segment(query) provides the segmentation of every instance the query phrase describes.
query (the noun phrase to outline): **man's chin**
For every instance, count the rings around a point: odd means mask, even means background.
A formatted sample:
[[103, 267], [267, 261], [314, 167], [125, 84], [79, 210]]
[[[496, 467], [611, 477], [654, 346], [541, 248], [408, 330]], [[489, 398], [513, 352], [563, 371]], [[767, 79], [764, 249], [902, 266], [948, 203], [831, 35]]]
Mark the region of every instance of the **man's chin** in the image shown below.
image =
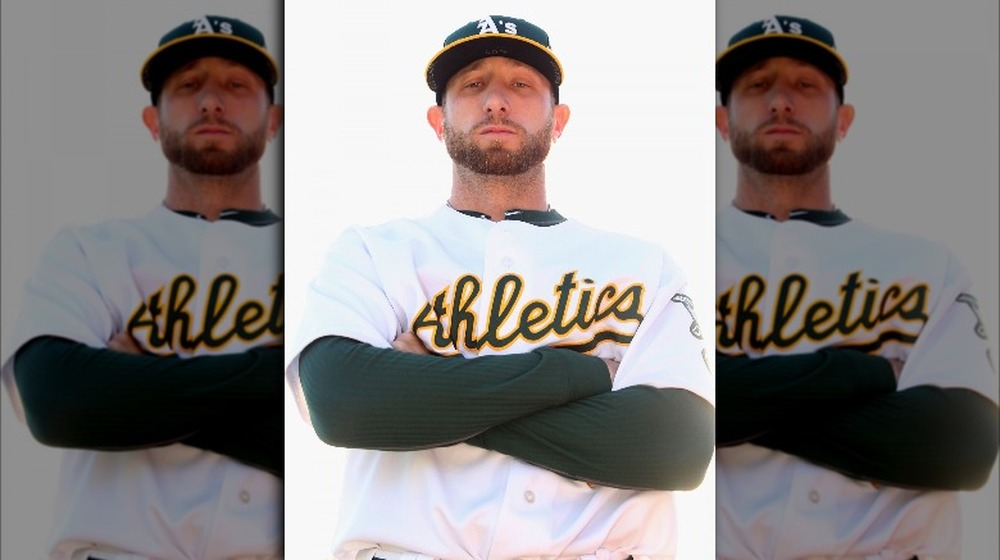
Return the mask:
[[509, 154], [517, 152], [521, 147], [520, 143], [513, 137], [508, 139], [499, 139], [487, 140], [485, 139], [481, 142], [477, 142], [477, 146], [483, 153], [492, 154]]
[[789, 154], [789, 157], [775, 157], [769, 158], [764, 161], [757, 162], [756, 166], [757, 170], [767, 174], [774, 175], [785, 176], [804, 175], [813, 171], [817, 168], [819, 163], [811, 159], [807, 161], [802, 156]]
[[219, 150], [209, 150], [207, 151], [200, 151], [196, 154], [189, 154], [177, 164], [190, 172], [201, 175], [217, 176], [234, 175], [243, 171], [248, 167], [246, 158], [237, 158], [232, 153]]

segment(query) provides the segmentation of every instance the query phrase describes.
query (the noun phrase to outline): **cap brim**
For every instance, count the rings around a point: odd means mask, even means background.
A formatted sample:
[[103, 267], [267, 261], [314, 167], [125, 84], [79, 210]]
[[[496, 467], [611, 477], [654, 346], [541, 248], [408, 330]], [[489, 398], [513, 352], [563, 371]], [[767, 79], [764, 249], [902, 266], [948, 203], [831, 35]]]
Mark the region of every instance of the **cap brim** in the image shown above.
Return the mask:
[[718, 56], [716, 64], [716, 90], [722, 92], [728, 91], [737, 77], [748, 68], [767, 58], [785, 56], [802, 60], [818, 67], [832, 78], [837, 85], [841, 87], [847, 83], [848, 75], [846, 63], [838, 53], [822, 42], [801, 35], [784, 33], [761, 35], [733, 44]]
[[539, 43], [523, 37], [513, 35], [485, 34], [466, 38], [455, 42], [439, 51], [431, 60], [426, 71], [426, 79], [429, 88], [441, 95], [451, 77], [467, 65], [477, 60], [492, 56], [500, 56], [518, 60], [535, 68], [550, 81], [553, 87], [558, 87], [562, 83], [563, 70], [560, 62], [553, 52]]
[[199, 34], [183, 38], [164, 44], [146, 58], [141, 70], [141, 79], [145, 88], [152, 92], [159, 88], [169, 75], [185, 64], [197, 58], [209, 56], [217, 56], [235, 61], [245, 65], [259, 75], [268, 86], [274, 86], [278, 80], [277, 63], [268, 52], [255, 43], [232, 35], [220, 34]]

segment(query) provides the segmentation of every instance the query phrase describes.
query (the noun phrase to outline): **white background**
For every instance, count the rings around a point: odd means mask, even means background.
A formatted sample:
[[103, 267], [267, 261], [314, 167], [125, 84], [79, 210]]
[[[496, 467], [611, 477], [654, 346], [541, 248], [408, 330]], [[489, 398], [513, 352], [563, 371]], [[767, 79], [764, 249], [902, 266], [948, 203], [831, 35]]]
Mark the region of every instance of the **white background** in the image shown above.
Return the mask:
[[[719, 3], [718, 38], [712, 3], [682, 3], [673, 8], [633, 0], [587, 5], [565, 2], [313, 2], [289, 0], [285, 3], [285, 142], [285, 202], [276, 186], [281, 142], [271, 144], [265, 165], [265, 201], [287, 217], [288, 336], [293, 336], [304, 288], [326, 243], [346, 225], [420, 214], [445, 200], [450, 184], [450, 162], [423, 119], [434, 96], [423, 83], [424, 67], [445, 36], [461, 24], [489, 13], [522, 16], [547, 28], [567, 73], [561, 97], [574, 110], [568, 128], [548, 159], [549, 199], [561, 213], [586, 222], [662, 240], [703, 293], [694, 293], [704, 327], [712, 321], [713, 205], [728, 203], [735, 183], [727, 144], [717, 142], [714, 130], [714, 55], [736, 29], [775, 12], [810, 16], [832, 28], [851, 69], [848, 98], [859, 110], [854, 127], [834, 158], [834, 200], [852, 216], [942, 239], [954, 249], [980, 285], [980, 304], [997, 347], [997, 4], [971, 0], [943, 3], [924, 0], [755, 2], [726, 0]], [[2, 331], [8, 333], [21, 288], [40, 247], [61, 226], [144, 212], [164, 196], [166, 163], [140, 122], [140, 111], [149, 100], [138, 79], [139, 66], [165, 31], [206, 11], [236, 15], [260, 26], [276, 48], [281, 27], [271, 0], [186, 1], [91, 0], [85, 3], [38, 0], [2, 2]], [[8, 402], [2, 402], [2, 558], [25, 559], [40, 557], [56, 478], [56, 451], [36, 444], [13, 416]], [[289, 559], [320, 558], [327, 547], [339, 462], [290, 409], [286, 479], [286, 546]], [[996, 558], [997, 470], [986, 490], [965, 497], [967, 558]], [[710, 558], [713, 477], [698, 491], [682, 495], [681, 560]], [[714, 151], [719, 149], [719, 196], [715, 198]]]
[[[140, 80], [140, 67], [166, 31], [206, 13], [236, 16], [262, 29], [273, 53], [280, 56], [280, 20], [276, 0], [171, 0], [89, 0], [82, 2], [47, 0], [13, 0], [0, 3], [2, 11], [2, 221], [2, 331], [5, 346], [20, 300], [20, 292], [41, 248], [61, 226], [94, 223], [110, 218], [143, 215], [164, 199], [167, 165], [158, 145], [142, 125], [141, 110], [151, 101]], [[57, 449], [40, 446], [14, 415], [4, 388], [0, 404], [2, 423], [2, 488], [2, 536], [0, 557], [12, 560], [33, 560], [42, 556], [51, 519], [59, 457]], [[266, 204], [281, 214], [280, 139], [271, 143], [263, 161], [262, 179]]]
[[[570, 121], [546, 163], [548, 200], [561, 214], [594, 226], [626, 232], [661, 241], [687, 272], [701, 325], [712, 325], [714, 292], [714, 77], [713, 5], [693, 1], [671, 11], [648, 1], [628, 0], [584, 6], [580, 4], [531, 1], [445, 1], [430, 3], [316, 3], [300, 0], [286, 3], [286, 210], [291, 219], [286, 225], [286, 339], [292, 340], [300, 316], [304, 290], [329, 242], [348, 224], [374, 224], [395, 218], [423, 215], [444, 203], [450, 193], [452, 162], [426, 121], [426, 112], [436, 99], [425, 83], [424, 69], [447, 35], [466, 23], [490, 14], [525, 18], [546, 30], [566, 72], [559, 100], [571, 107]], [[286, 548], [289, 558], [318, 558], [329, 546], [329, 535], [336, 511], [329, 497], [337, 493], [341, 453], [323, 445], [289, 405], [286, 433]], [[679, 494], [680, 559], [708, 559], [714, 555], [714, 464], [699, 490]]]
[[[811, 19], [830, 29], [850, 71], [845, 100], [856, 107], [856, 117], [846, 139], [838, 147], [831, 165], [833, 201], [850, 216], [892, 229], [931, 237], [947, 243], [969, 270], [979, 289], [975, 291], [991, 338], [993, 357], [997, 361], [998, 307], [998, 73], [998, 6], [997, 2], [912, 0], [771, 1], [719, 0], [717, 10], [717, 49], [721, 53], [730, 37], [749, 23], [777, 14], [797, 15]], [[971, 560], [998, 558], [997, 465], [987, 486], [975, 493], [963, 493], [963, 557]], [[735, 189], [735, 168], [729, 145], [718, 139], [718, 204], [729, 204]]]

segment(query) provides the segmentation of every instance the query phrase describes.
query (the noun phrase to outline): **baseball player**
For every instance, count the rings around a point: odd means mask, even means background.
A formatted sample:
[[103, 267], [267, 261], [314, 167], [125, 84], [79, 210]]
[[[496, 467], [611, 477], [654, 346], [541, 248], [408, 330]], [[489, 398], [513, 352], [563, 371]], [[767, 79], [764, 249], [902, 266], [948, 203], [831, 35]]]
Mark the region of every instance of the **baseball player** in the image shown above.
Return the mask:
[[717, 60], [717, 127], [738, 161], [735, 200], [718, 216], [716, 321], [718, 393], [717, 552], [722, 559], [858, 558], [888, 560], [959, 558], [960, 537], [958, 492], [983, 485], [998, 454], [997, 374], [968, 274], [942, 244], [861, 223], [833, 204], [828, 163], [837, 142], [847, 136], [855, 109], [844, 101], [848, 70], [829, 29], [802, 17], [775, 15], [749, 25], [735, 34]]
[[438, 102], [428, 110], [428, 122], [453, 159], [453, 183], [449, 200], [427, 216], [347, 229], [331, 246], [308, 293], [306, 311], [290, 356], [289, 379], [319, 437], [327, 444], [349, 448], [334, 554], [340, 559], [457, 558], [673, 558], [678, 535], [671, 490], [693, 488], [701, 482], [713, 452], [713, 383], [682, 271], [659, 246], [632, 237], [592, 228], [561, 215], [547, 203], [543, 164], [553, 140], [565, 130], [570, 108], [558, 101], [563, 71], [543, 29], [522, 19], [493, 15], [465, 24], [447, 37], [426, 68], [426, 79]]
[[281, 558], [282, 403], [283, 283], [280, 256], [280, 219], [262, 205], [259, 160], [281, 123], [273, 95], [279, 72], [259, 29], [233, 17], [206, 15], [179, 25], [164, 36], [142, 67], [141, 80], [153, 103], [142, 112], [143, 121], [169, 162], [164, 202], [143, 216], [62, 230], [50, 241], [28, 283], [12, 340], [13, 355], [3, 355], [3, 377], [17, 413], [41, 444], [65, 448], [48, 558], [63, 560], [148, 560]]

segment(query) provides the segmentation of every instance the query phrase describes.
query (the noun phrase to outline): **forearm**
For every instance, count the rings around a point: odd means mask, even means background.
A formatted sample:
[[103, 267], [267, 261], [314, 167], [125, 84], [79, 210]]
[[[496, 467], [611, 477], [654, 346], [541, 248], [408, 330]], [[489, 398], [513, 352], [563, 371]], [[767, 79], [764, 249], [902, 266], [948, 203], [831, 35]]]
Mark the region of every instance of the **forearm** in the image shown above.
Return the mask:
[[734, 445], [752, 440], [776, 427], [822, 417], [894, 391], [896, 384], [891, 365], [883, 358], [847, 349], [828, 348], [812, 353], [756, 358], [716, 354], [717, 442], [719, 446]]
[[607, 366], [601, 359], [562, 349], [543, 348], [527, 353], [469, 359], [415, 354], [375, 347], [346, 338], [325, 337], [311, 343], [299, 356], [299, 377], [314, 429], [321, 440], [331, 445], [384, 450], [414, 450], [448, 445], [463, 441], [496, 425], [577, 399], [610, 391], [611, 383]]
[[495, 427], [471, 439], [469, 443], [516, 457], [568, 477], [602, 485], [633, 489], [688, 490], [700, 485], [714, 450], [714, 410], [710, 404], [689, 391], [678, 389], [658, 389], [647, 386], [634, 386], [608, 393], [604, 393], [533, 414]]
[[223, 420], [239, 416], [245, 408], [281, 400], [283, 385], [281, 348], [256, 349], [238, 354], [189, 358], [135, 355], [90, 347], [80, 343], [53, 337], [40, 337], [26, 344], [15, 356], [14, 375], [25, 410], [27, 424], [35, 438], [46, 445], [104, 450], [127, 450], [175, 443]]
[[284, 417], [282, 402], [279, 398], [276, 406], [267, 406], [256, 410], [246, 418], [238, 419], [220, 420], [212, 426], [200, 430], [191, 436], [183, 439], [181, 443], [220, 454], [265, 471], [282, 479], [284, 462]]
[[754, 443], [795, 455], [853, 477], [883, 484], [910, 488], [952, 490], [973, 490], [983, 485], [990, 474], [998, 449], [998, 414], [996, 405], [981, 395], [965, 389], [933, 387], [924, 385], [882, 396], [862, 406], [841, 412], [815, 425], [792, 424], [772, 431]]

